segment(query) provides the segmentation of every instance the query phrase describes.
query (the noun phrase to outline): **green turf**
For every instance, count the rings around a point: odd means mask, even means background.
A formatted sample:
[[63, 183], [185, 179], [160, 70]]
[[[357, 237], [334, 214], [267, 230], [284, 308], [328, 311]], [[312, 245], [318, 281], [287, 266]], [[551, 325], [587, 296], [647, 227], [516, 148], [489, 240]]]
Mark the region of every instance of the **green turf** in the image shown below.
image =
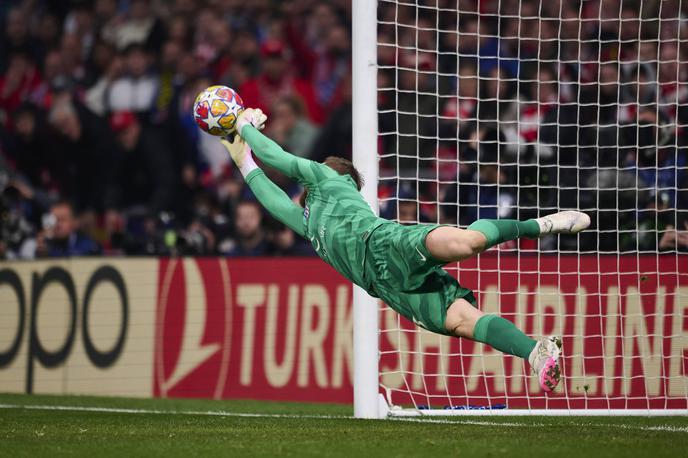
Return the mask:
[[[491, 417], [424, 420], [414, 422], [391, 420], [358, 420], [345, 417], [351, 413], [350, 406], [246, 401], [170, 400], [150, 400], [84, 397], [0, 395], [0, 404], [22, 406], [73, 406], [155, 410], [167, 413], [120, 413], [106, 412], [37, 410], [21, 407], [0, 409], [0, 456], [60, 456], [65, 454], [83, 456], [285, 456], [357, 456], [361, 458], [411, 456], [485, 456], [532, 457], [546, 455], [556, 457], [684, 456], [688, 447], [688, 418], [580, 418], [525, 417], [495, 418]], [[187, 415], [177, 412], [209, 412], [300, 415], [304, 417], [262, 417], [214, 416], [197, 414]]]

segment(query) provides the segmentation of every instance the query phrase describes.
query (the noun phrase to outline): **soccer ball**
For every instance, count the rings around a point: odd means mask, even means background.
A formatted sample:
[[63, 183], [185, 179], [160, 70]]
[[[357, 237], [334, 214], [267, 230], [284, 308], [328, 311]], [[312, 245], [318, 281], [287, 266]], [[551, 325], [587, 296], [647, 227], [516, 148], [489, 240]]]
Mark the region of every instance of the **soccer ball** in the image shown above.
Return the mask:
[[239, 95], [232, 89], [228, 87], [219, 85], [215, 85], [207, 88], [198, 95], [193, 106], [193, 112], [194, 118], [197, 124], [203, 131], [215, 136], [226, 136], [234, 132], [237, 118], [244, 108], [243, 102]]

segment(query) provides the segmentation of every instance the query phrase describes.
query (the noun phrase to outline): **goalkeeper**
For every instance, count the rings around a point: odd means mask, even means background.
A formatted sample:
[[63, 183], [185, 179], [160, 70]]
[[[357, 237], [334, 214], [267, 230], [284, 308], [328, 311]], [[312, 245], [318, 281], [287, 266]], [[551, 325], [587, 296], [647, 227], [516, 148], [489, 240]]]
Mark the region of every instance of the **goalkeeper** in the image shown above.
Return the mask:
[[[415, 324], [435, 333], [466, 338], [487, 344], [500, 351], [528, 360], [544, 391], [553, 391], [560, 379], [559, 357], [561, 349], [561, 337], [551, 336], [537, 341], [528, 337], [511, 322], [496, 315], [484, 314], [476, 308], [476, 300], [471, 290], [463, 287], [441, 267], [446, 264], [470, 258], [497, 244], [522, 237], [533, 238], [555, 233], [576, 234], [590, 225], [590, 218], [581, 212], [565, 211], [540, 218], [523, 221], [505, 219], [476, 221], [465, 230], [448, 226], [428, 224], [405, 226], [377, 217], [360, 194], [361, 180], [351, 161], [331, 156], [322, 164], [292, 155], [260, 132], [267, 118], [260, 110], [248, 108], [237, 119], [237, 134], [231, 141], [221, 140], [257, 199], [274, 217], [311, 242], [318, 255], [345, 277], [385, 303]], [[280, 188], [270, 181], [253, 160], [251, 150], [264, 163], [280, 171], [305, 187], [305, 198], [299, 207]]]

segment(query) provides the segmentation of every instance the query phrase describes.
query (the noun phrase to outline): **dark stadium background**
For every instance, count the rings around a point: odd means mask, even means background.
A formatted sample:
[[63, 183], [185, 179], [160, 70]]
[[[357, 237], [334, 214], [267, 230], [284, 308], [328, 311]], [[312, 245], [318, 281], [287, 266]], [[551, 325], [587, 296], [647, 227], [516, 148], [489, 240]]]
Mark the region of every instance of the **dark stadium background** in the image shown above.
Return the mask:
[[[314, 256], [311, 247], [262, 212], [216, 140], [201, 133], [193, 122], [190, 109], [196, 94], [211, 83], [235, 87], [247, 104], [263, 108], [270, 116], [266, 133], [293, 153], [319, 161], [331, 154], [351, 157], [351, 9], [349, 1], [233, 1], [163, 0], [2, 1], [0, 55], [0, 180], [2, 192], [2, 230], [0, 256], [7, 259], [82, 255], [143, 255]], [[379, 26], [379, 89], [382, 216], [401, 220], [466, 224], [478, 217], [528, 217], [557, 208], [591, 208], [595, 229], [576, 240], [562, 241], [559, 249], [617, 251], [688, 249], [688, 237], [681, 230], [686, 223], [686, 111], [682, 104], [687, 99], [685, 46], [675, 39], [685, 35], [672, 2], [645, 2], [643, 17], [668, 19], [637, 21], [639, 2], [624, 2], [619, 21], [598, 12], [600, 2], [584, 2], [578, 22], [578, 2], [544, 3], [527, 1], [460, 1], [460, 13], [437, 15], [433, 9], [418, 9], [419, 24], [443, 29], [445, 24], [460, 23], [460, 33], [417, 33], [413, 27]], [[382, 3], [378, 18], [404, 22], [405, 8]], [[302, 190], [275, 173], [270, 175], [295, 199]], [[398, 51], [406, 43], [417, 43], [418, 53]], [[515, 152], [513, 133], [527, 146]], [[585, 19], [603, 15], [602, 28]], [[563, 61], [559, 68], [547, 63], [555, 57]]]

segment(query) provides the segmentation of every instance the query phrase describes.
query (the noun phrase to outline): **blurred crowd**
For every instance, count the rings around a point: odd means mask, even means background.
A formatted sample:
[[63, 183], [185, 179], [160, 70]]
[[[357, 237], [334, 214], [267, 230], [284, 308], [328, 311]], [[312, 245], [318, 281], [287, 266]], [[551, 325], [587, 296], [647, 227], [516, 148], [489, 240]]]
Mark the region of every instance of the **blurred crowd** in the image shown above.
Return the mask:
[[[266, 132], [289, 152], [321, 162], [328, 155], [351, 157], [352, 129], [351, 86], [351, 0], [70, 0], [10, 0], [0, 3], [0, 167], [0, 259], [91, 255], [145, 255], [314, 256], [311, 246], [268, 215], [258, 205], [216, 138], [201, 133], [194, 123], [191, 107], [198, 92], [215, 83], [236, 88], [247, 105], [260, 107], [270, 115]], [[599, 0], [419, 0], [415, 3], [380, 0], [378, 15], [381, 216], [405, 222], [436, 222], [465, 225], [477, 218], [516, 217], [524, 219], [565, 207], [590, 210], [596, 231], [580, 238], [546, 242], [544, 248], [613, 251], [688, 249], [687, 78], [688, 2]], [[275, 171], [266, 171], [295, 200], [302, 189]]]
[[529, 218], [566, 208], [582, 208], [592, 216], [593, 228], [579, 238], [545, 239], [539, 248], [588, 251], [625, 251], [688, 250], [688, 29], [688, 1], [587, 0], [513, 1], [438, 0], [418, 3], [432, 7], [412, 7], [396, 1], [382, 1], [378, 41], [383, 189], [392, 188], [382, 205], [397, 208], [400, 219], [465, 225], [478, 218]]
[[[266, 133], [292, 153], [318, 160], [333, 154], [351, 157], [351, 104], [350, 1], [125, 0], [86, 0], [58, 1], [24, 0], [1, 2], [0, 19], [3, 25], [0, 46], [0, 183], [2, 212], [0, 258], [23, 258], [96, 254], [167, 255], [219, 254], [228, 256], [315, 255], [309, 245], [262, 211], [216, 138], [199, 132], [192, 117], [192, 104], [198, 92], [215, 83], [236, 88], [247, 105], [260, 107], [271, 116]], [[301, 188], [271, 170], [268, 175], [296, 199]]]

